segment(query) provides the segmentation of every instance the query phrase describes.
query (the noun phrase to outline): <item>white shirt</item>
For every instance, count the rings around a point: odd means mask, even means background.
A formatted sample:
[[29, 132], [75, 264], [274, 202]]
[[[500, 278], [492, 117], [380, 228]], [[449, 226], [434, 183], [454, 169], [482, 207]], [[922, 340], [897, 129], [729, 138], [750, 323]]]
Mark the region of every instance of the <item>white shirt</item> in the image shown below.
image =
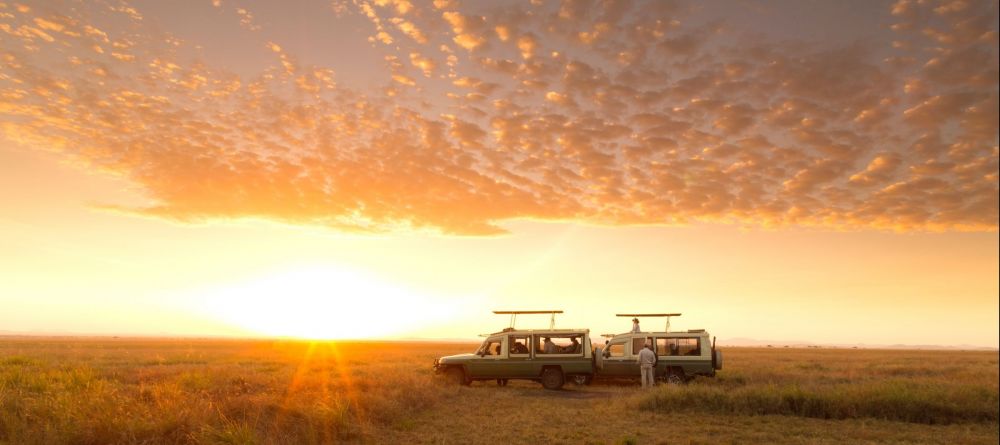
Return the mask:
[[641, 367], [651, 367], [655, 365], [656, 357], [654, 353], [651, 349], [644, 347], [639, 353], [637, 361]]

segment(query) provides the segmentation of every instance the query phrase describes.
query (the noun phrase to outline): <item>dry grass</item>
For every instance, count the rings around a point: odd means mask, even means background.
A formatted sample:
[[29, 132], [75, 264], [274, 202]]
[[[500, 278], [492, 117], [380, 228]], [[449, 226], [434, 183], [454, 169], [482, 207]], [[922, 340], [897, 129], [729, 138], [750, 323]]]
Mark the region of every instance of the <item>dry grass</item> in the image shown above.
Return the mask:
[[[660, 391], [643, 398], [640, 405], [643, 409], [675, 411], [679, 407], [692, 411], [749, 415], [773, 414], [830, 419], [868, 418], [930, 424], [971, 423], [998, 423], [997, 355], [940, 351], [923, 353], [911, 351], [863, 350], [820, 351], [812, 350], [764, 350], [754, 350], [753, 357], [713, 380], [698, 380], [681, 391]], [[757, 363], [764, 366], [748, 366]]]
[[530, 382], [515, 382], [504, 389], [487, 382], [461, 388], [440, 383], [429, 369], [436, 356], [472, 350], [473, 346], [457, 344], [89, 339], [0, 339], [0, 444], [214, 443], [218, 444], [400, 443], [766, 443], [998, 443], [998, 355], [994, 352], [887, 351], [726, 348], [726, 367], [716, 379], [700, 379], [685, 387], [661, 387], [645, 392], [632, 383], [601, 384], [552, 392]]

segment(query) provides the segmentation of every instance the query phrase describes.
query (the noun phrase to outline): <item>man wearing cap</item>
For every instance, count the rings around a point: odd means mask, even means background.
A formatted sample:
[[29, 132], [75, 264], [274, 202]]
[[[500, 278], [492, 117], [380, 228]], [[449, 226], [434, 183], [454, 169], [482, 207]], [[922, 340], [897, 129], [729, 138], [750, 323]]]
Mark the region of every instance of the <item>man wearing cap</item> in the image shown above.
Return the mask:
[[639, 352], [637, 361], [640, 365], [642, 384], [642, 388], [652, 388], [655, 384], [654, 375], [655, 377], [655, 369], [656, 355], [652, 350], [652, 346], [651, 342], [647, 340], [644, 345], [644, 348]]

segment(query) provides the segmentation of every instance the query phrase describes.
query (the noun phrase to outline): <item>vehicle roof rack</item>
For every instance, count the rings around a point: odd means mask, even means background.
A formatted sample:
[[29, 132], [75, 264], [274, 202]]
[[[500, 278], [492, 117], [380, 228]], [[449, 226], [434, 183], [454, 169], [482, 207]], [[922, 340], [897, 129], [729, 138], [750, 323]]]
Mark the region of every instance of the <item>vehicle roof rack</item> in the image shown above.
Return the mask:
[[562, 314], [563, 310], [540, 310], [518, 311], [498, 311], [496, 310], [492, 313], [500, 315], [510, 315], [510, 324], [509, 329], [511, 330], [515, 329], [515, 324], [517, 315], [528, 314], [550, 314], [550, 329], [554, 329], [555, 319], [555, 314]]
[[665, 332], [670, 332], [670, 318], [683, 315], [679, 313], [623, 313], [621, 314], [616, 314], [616, 316], [621, 317], [632, 317], [636, 318], [641, 317], [666, 317]]

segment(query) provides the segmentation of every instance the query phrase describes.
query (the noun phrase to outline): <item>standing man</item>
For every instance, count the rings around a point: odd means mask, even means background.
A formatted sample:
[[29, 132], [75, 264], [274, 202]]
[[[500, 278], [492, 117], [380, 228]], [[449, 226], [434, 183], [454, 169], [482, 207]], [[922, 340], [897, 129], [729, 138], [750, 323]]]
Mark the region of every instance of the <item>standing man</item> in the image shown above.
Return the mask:
[[638, 318], [633, 318], [632, 323], [633, 321], [633, 324], [631, 332], [634, 333], [639, 333], [641, 332]]
[[647, 340], [644, 345], [644, 348], [639, 352], [637, 361], [640, 366], [642, 383], [642, 388], [652, 388], [655, 384], [655, 368], [656, 356], [652, 349], [651, 343]]

